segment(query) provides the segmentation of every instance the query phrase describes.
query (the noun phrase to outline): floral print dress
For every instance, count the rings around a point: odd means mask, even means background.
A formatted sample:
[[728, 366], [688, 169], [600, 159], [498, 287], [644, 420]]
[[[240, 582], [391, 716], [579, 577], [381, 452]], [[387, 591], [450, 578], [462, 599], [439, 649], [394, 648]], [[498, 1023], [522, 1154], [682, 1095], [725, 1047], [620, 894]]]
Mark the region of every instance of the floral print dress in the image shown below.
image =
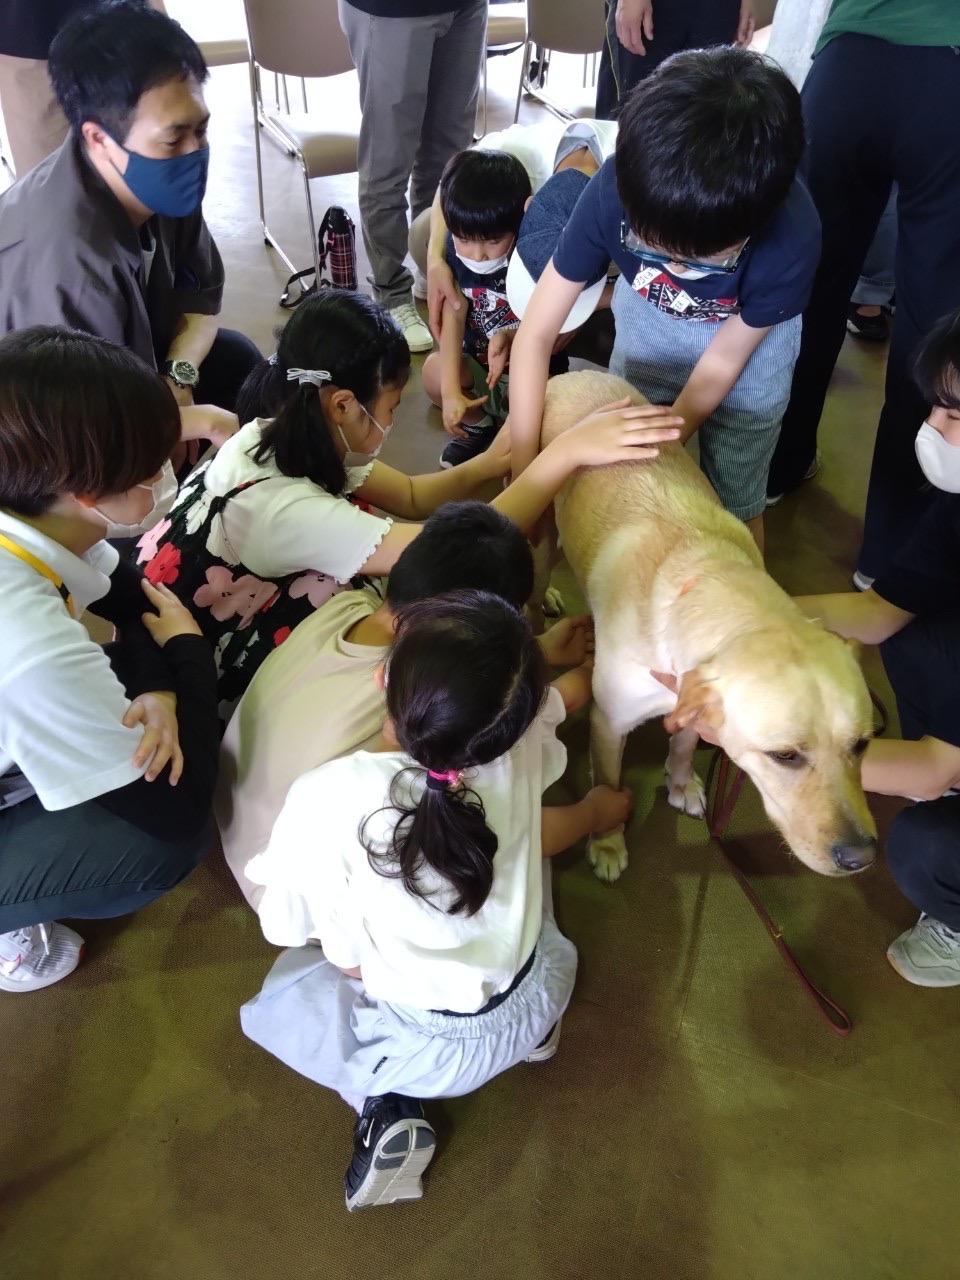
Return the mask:
[[[252, 574], [237, 556], [231, 559], [213, 547], [230, 547], [222, 526], [224, 512], [233, 499], [256, 486], [286, 480], [283, 476], [269, 475], [243, 483], [219, 496], [206, 489], [205, 475], [212, 458], [189, 477], [168, 517], [143, 536], [138, 545], [138, 562], [149, 580], [166, 585], [190, 609], [215, 652], [221, 703], [232, 704], [241, 696], [263, 660], [291, 634], [291, 630], [339, 591], [371, 584], [370, 579], [358, 576], [343, 585], [324, 573], [304, 569], [267, 579]], [[220, 527], [217, 539], [211, 536], [217, 523]]]

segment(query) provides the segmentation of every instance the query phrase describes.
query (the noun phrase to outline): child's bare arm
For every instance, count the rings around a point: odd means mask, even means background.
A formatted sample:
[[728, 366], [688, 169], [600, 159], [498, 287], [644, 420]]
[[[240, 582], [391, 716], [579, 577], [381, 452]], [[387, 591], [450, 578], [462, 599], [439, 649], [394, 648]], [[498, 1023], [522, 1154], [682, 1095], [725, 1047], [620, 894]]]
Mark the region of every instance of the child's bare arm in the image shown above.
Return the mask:
[[685, 443], [718, 406], [733, 388], [750, 358], [771, 327], [754, 328], [745, 324], [739, 315], [732, 315], [723, 321], [689, 376], [686, 384], [673, 404], [674, 411], [685, 420], [681, 438]]
[[464, 433], [459, 425], [466, 413], [482, 404], [486, 397], [471, 401], [464, 394], [461, 384], [461, 371], [467, 308], [465, 303], [458, 312], [454, 310], [445, 301], [440, 339], [440, 377], [443, 424], [448, 433], [462, 437]]
[[591, 659], [564, 673], [552, 682], [553, 687], [560, 692], [566, 711], [570, 714], [581, 709], [589, 703], [592, 695], [592, 674], [593, 664]]
[[571, 309], [582, 290], [584, 284], [568, 281], [557, 272], [551, 261], [544, 270], [530, 299], [513, 343], [511, 355], [510, 410], [512, 462], [512, 475], [515, 480], [537, 455], [550, 358], [554, 344]]
[[606, 785], [596, 786], [578, 803], [562, 806], [544, 806], [541, 811], [541, 849], [543, 858], [555, 856], [593, 832], [607, 832], [622, 825], [628, 817], [633, 801], [632, 793], [627, 787], [617, 790]]

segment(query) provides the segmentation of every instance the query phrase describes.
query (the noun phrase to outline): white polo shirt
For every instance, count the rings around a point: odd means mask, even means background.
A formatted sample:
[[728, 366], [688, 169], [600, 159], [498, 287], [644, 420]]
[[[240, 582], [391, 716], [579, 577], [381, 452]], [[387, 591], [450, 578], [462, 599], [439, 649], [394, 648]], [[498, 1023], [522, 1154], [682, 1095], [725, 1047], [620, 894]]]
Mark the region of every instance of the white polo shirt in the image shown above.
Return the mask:
[[48, 811], [68, 808], [133, 782], [146, 770], [131, 763], [144, 731], [121, 725], [129, 702], [103, 651], [77, 619], [89, 605], [109, 593], [110, 577], [118, 562], [118, 552], [102, 540], [80, 558], [14, 516], [0, 510], [0, 532], [29, 552], [60, 577], [73, 598], [76, 618], [72, 617], [55, 584], [0, 544], [0, 808], [35, 793]]

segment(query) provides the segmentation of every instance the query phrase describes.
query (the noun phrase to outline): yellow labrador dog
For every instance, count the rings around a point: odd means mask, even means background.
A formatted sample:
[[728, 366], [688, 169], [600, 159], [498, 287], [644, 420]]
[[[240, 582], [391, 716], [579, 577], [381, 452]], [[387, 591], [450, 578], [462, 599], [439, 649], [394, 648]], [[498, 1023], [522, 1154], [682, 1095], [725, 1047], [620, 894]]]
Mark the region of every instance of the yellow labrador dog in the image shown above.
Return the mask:
[[[860, 759], [873, 729], [869, 695], [854, 653], [847, 643], [808, 618], [764, 570], [762, 556], [744, 524], [725, 511], [695, 463], [679, 445], [666, 444], [656, 460], [583, 470], [566, 483], [554, 504], [561, 547], [587, 597], [595, 621], [596, 641], [591, 747], [594, 781], [619, 786], [625, 736], [637, 725], [666, 714], [672, 730], [665, 770], [670, 804], [698, 818], [706, 809], [703, 785], [692, 769], [699, 725], [707, 725], [723, 749], [754, 781], [768, 814], [798, 858], [818, 873], [836, 876], [862, 870], [876, 858], [876, 831], [860, 782]], [[629, 395], [636, 404], [644, 399], [624, 381], [603, 372], [575, 372], [552, 379], [548, 385], [541, 439], [542, 446], [590, 412]], [[621, 828], [592, 838], [589, 857], [600, 879], [616, 880], [628, 862]], [[555, 547], [538, 547], [538, 599], [543, 599]], [[652, 677], [650, 669], [675, 675], [680, 688], [676, 695]]]

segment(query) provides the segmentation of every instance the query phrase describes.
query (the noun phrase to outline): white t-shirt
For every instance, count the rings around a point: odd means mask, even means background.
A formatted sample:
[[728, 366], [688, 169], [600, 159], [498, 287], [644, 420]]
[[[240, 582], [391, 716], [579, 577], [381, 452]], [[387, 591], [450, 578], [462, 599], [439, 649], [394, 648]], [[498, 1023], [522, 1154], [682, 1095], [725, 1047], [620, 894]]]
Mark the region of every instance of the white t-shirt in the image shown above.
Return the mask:
[[[146, 769], [132, 764], [143, 730], [123, 727], [122, 719], [130, 703], [105, 654], [77, 619], [71, 616], [53, 581], [0, 545], [0, 805], [25, 798], [24, 789], [15, 772], [18, 768], [47, 811], [65, 809], [126, 785], [140, 777]], [[72, 596], [76, 617], [110, 590], [109, 576], [118, 564], [118, 552], [101, 540], [81, 558], [9, 513], [0, 512], [0, 531], [59, 575]]]
[[303, 774], [339, 756], [363, 747], [377, 738], [384, 719], [383, 694], [374, 681], [374, 672], [386, 655], [387, 647], [359, 645], [344, 639], [345, 634], [379, 607], [381, 601], [375, 589], [339, 593], [296, 627], [286, 641], [272, 652], [259, 668], [231, 718], [223, 740], [215, 806], [225, 857], [247, 899], [256, 910], [264, 888], [249, 881], [244, 873], [250, 859], [265, 850], [291, 785]]
[[[339, 583], [347, 583], [358, 573], [392, 525], [392, 519], [368, 513], [339, 495], [331, 495], [308, 479], [283, 476], [272, 458], [259, 464], [250, 455], [268, 421], [257, 419], [245, 425], [222, 446], [202, 477], [208, 499], [195, 505], [188, 528], [196, 528], [205, 517], [209, 498], [225, 494], [243, 484], [267, 476], [271, 478], [230, 500], [221, 520], [214, 520], [208, 544], [208, 549], [228, 563], [241, 564], [257, 577], [268, 579], [308, 569], [329, 575]], [[366, 480], [372, 466], [348, 469], [345, 493], [350, 494]]]
[[589, 146], [599, 166], [613, 153], [618, 127], [616, 121], [586, 120], [572, 122], [553, 118], [531, 125], [513, 125], [503, 130], [488, 134], [477, 143], [477, 148], [502, 151], [520, 160], [529, 176], [533, 193], [537, 193], [554, 172], [559, 151], [562, 160], [567, 139], [576, 139], [579, 145]]
[[[561, 695], [551, 687], [542, 712], [522, 739], [505, 756], [468, 774], [467, 783], [483, 800], [488, 824], [498, 837], [492, 892], [476, 916], [446, 914], [453, 892], [436, 877], [424, 876], [424, 886], [437, 891], [427, 900], [408, 893], [400, 880], [381, 875], [372, 868], [358, 834], [365, 817], [367, 838], [378, 848], [387, 841], [397, 818], [388, 795], [397, 773], [413, 762], [401, 753], [358, 752], [322, 766], [293, 784], [266, 851], [247, 864], [249, 878], [266, 886], [259, 913], [266, 938], [280, 945], [299, 945], [318, 937], [329, 960], [344, 969], [360, 965], [364, 986], [374, 998], [419, 1009], [447, 1009], [471, 1014], [510, 985], [536, 944], [542, 924], [541, 799], [543, 791], [563, 774], [567, 753], [555, 733], [565, 714]], [[417, 791], [423, 786], [421, 770], [410, 780]]]

